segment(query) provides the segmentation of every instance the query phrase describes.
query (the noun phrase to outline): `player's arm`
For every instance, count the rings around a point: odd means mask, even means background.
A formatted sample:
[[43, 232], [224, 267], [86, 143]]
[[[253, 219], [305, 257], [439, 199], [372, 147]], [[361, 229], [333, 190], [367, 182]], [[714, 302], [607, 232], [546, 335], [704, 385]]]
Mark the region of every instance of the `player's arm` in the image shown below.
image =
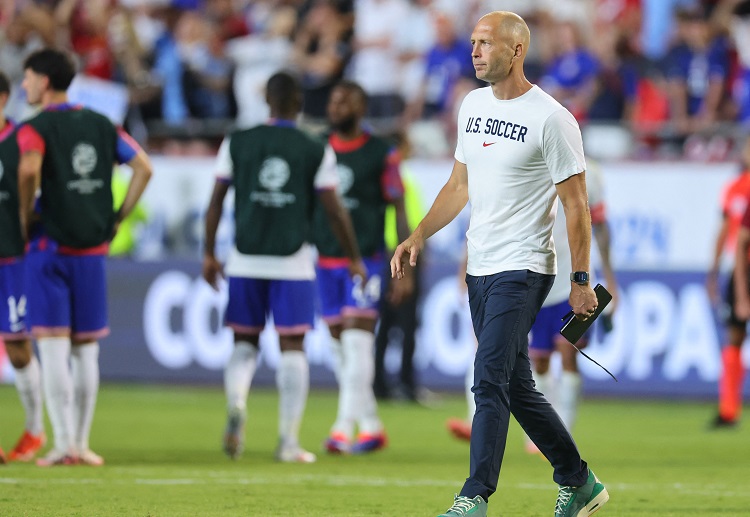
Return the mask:
[[725, 212], [722, 216], [722, 222], [714, 244], [712, 264], [706, 279], [706, 287], [710, 300], [715, 304], [719, 303], [718, 282], [718, 275], [724, 247], [727, 239], [729, 228], [729, 217]]
[[748, 286], [748, 253], [750, 250], [750, 209], [749, 207], [744, 216], [738, 231], [735, 256], [734, 282], [735, 302], [735, 313], [740, 320], [745, 320], [750, 319], [750, 294]]
[[341, 245], [344, 252], [351, 262], [350, 273], [354, 276], [361, 276], [364, 284], [367, 278], [367, 270], [362, 260], [352, 222], [349, 213], [344, 206], [340, 198], [335, 189], [322, 189], [317, 191], [319, 199], [329, 222], [331, 229]]
[[136, 141], [121, 128], [116, 128], [116, 159], [118, 163], [127, 165], [133, 170], [124, 199], [116, 214], [113, 238], [116, 233], [120, 223], [133, 211], [151, 178], [153, 171], [149, 157]]
[[223, 203], [230, 186], [229, 181], [223, 181], [219, 179], [215, 183], [214, 187], [205, 217], [205, 227], [204, 246], [202, 274], [204, 279], [216, 290], [218, 290], [218, 280], [222, 270], [220, 262], [215, 258], [215, 251], [216, 235], [223, 211]]
[[222, 217], [224, 200], [232, 182], [234, 166], [230, 151], [230, 138], [226, 138], [222, 143], [217, 154], [216, 165], [216, 180], [205, 216], [204, 243], [202, 273], [203, 278], [213, 289], [218, 290], [218, 279], [222, 274], [222, 266], [215, 256], [216, 234]]
[[[585, 171], [570, 177], [556, 184], [556, 189], [564, 208], [571, 256], [572, 271], [590, 271], [591, 223], [585, 180]], [[581, 319], [586, 319], [593, 311], [597, 305], [596, 296], [590, 284], [582, 285], [571, 282], [571, 293], [569, 302], [575, 315]], [[559, 272], [564, 275], [570, 272]]]
[[28, 229], [34, 217], [34, 207], [35, 195], [41, 180], [41, 171], [43, 158], [43, 154], [36, 151], [31, 151], [22, 154], [19, 161], [18, 178], [19, 210], [21, 229], [24, 240], [28, 240]]
[[[610, 247], [611, 239], [608, 221], [603, 215], [595, 218], [593, 214], [596, 210], [592, 210], [592, 230], [601, 260], [601, 265], [604, 276], [605, 283], [612, 297], [610, 304], [612, 312], [616, 309], [618, 298], [618, 286], [611, 262], [610, 253]], [[600, 210], [603, 212], [603, 205]]]
[[116, 223], [119, 224], [132, 213], [136, 206], [153, 174], [153, 169], [148, 155], [140, 148], [135, 155], [126, 163], [133, 171], [124, 199], [117, 212]]
[[32, 126], [26, 124], [21, 126], [16, 134], [16, 138], [20, 155], [18, 173], [19, 212], [22, 235], [26, 241], [28, 237], [28, 230], [34, 219], [34, 207], [35, 197], [41, 181], [43, 159], [46, 151], [46, 144], [43, 138]]
[[408, 256], [410, 266], [416, 266], [417, 257], [424, 247], [426, 240], [453, 220], [468, 203], [468, 173], [466, 164], [456, 160], [450, 177], [439, 193], [428, 212], [412, 234], [396, 248], [391, 263], [391, 269], [392, 277], [400, 279], [404, 277], [405, 265], [405, 256]]

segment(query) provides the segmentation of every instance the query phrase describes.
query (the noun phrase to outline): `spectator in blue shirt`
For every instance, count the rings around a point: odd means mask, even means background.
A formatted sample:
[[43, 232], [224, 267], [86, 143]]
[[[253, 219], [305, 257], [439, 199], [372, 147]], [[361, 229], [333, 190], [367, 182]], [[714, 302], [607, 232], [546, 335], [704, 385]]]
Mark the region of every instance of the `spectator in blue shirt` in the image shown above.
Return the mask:
[[435, 17], [435, 25], [436, 43], [428, 51], [425, 58], [425, 75], [420, 94], [408, 108], [408, 116], [409, 120], [438, 118], [447, 113], [452, 118], [452, 109], [460, 92], [465, 92], [466, 86], [472, 89], [478, 85], [473, 79], [475, 74], [471, 58], [472, 48], [467, 38], [458, 38], [453, 19], [443, 13], [438, 13]]
[[668, 54], [665, 65], [666, 73], [669, 81], [670, 117], [678, 134], [687, 134], [705, 129], [718, 119], [721, 102], [724, 96], [729, 66], [727, 45], [724, 38], [712, 36], [710, 27], [701, 10], [695, 9], [682, 9], [677, 12], [679, 41]]
[[567, 108], [579, 121], [587, 118], [589, 109], [596, 92], [596, 81], [601, 65], [593, 53], [582, 45], [578, 27], [572, 22], [559, 22], [556, 28], [556, 55], [548, 66], [542, 79], [542, 88]]

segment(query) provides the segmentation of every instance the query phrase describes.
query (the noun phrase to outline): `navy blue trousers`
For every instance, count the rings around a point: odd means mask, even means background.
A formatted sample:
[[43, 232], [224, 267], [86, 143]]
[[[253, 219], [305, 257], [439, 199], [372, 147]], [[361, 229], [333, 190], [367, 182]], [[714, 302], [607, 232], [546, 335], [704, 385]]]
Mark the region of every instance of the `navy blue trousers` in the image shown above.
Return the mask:
[[552, 285], [555, 277], [526, 270], [516, 270], [480, 277], [466, 276], [472, 320], [478, 344], [474, 367], [473, 391], [476, 404], [476, 412], [473, 420], [470, 447], [470, 471], [460, 495], [472, 498], [480, 494], [486, 501], [496, 490], [504, 452], [511, 413], [554, 468], [553, 480], [561, 485], [580, 486], [586, 482], [588, 471], [586, 462], [582, 460], [572, 437], [551, 405], [535, 388], [528, 352], [528, 335], [538, 312]]

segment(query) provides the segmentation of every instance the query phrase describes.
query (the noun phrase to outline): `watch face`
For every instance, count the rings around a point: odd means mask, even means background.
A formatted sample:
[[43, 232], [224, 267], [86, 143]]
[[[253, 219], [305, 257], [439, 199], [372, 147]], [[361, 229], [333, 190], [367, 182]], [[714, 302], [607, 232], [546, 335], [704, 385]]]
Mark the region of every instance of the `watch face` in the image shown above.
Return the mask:
[[578, 271], [576, 272], [571, 273], [571, 281], [576, 282], [574, 283], [584, 284], [588, 282], [589, 280], [589, 276], [587, 272]]

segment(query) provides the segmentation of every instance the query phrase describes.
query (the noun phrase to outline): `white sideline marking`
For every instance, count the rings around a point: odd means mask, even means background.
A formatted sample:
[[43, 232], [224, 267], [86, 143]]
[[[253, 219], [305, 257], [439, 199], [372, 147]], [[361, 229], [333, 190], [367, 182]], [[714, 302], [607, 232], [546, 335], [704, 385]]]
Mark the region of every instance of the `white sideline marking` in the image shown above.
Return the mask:
[[[425, 486], [453, 488], [457, 487], [457, 481], [424, 478], [418, 479], [400, 479], [377, 477], [302, 475], [292, 476], [281, 474], [276, 477], [233, 477], [222, 471], [210, 471], [201, 473], [200, 477], [166, 478], [103, 479], [99, 478], [57, 479], [36, 479], [0, 477], [0, 485], [32, 484], [43, 485], [59, 485], [82, 484], [109, 485], [181, 486], [202, 485], [263, 485], [278, 484], [282, 478], [285, 484], [295, 484], [299, 485], [312, 483], [331, 486], [356, 486], [377, 487], [390, 486], [407, 488]], [[724, 486], [697, 484], [693, 485], [678, 483], [664, 484], [664, 489], [670, 489], [682, 493], [699, 494], [726, 497], [747, 497], [747, 492], [723, 490]], [[515, 484], [503, 484], [500, 489], [515, 489], [554, 492], [555, 488], [554, 483], [517, 483]], [[611, 483], [606, 486], [613, 492], [654, 490], [655, 484], [635, 484]], [[127, 469], [117, 469], [124, 473]]]

